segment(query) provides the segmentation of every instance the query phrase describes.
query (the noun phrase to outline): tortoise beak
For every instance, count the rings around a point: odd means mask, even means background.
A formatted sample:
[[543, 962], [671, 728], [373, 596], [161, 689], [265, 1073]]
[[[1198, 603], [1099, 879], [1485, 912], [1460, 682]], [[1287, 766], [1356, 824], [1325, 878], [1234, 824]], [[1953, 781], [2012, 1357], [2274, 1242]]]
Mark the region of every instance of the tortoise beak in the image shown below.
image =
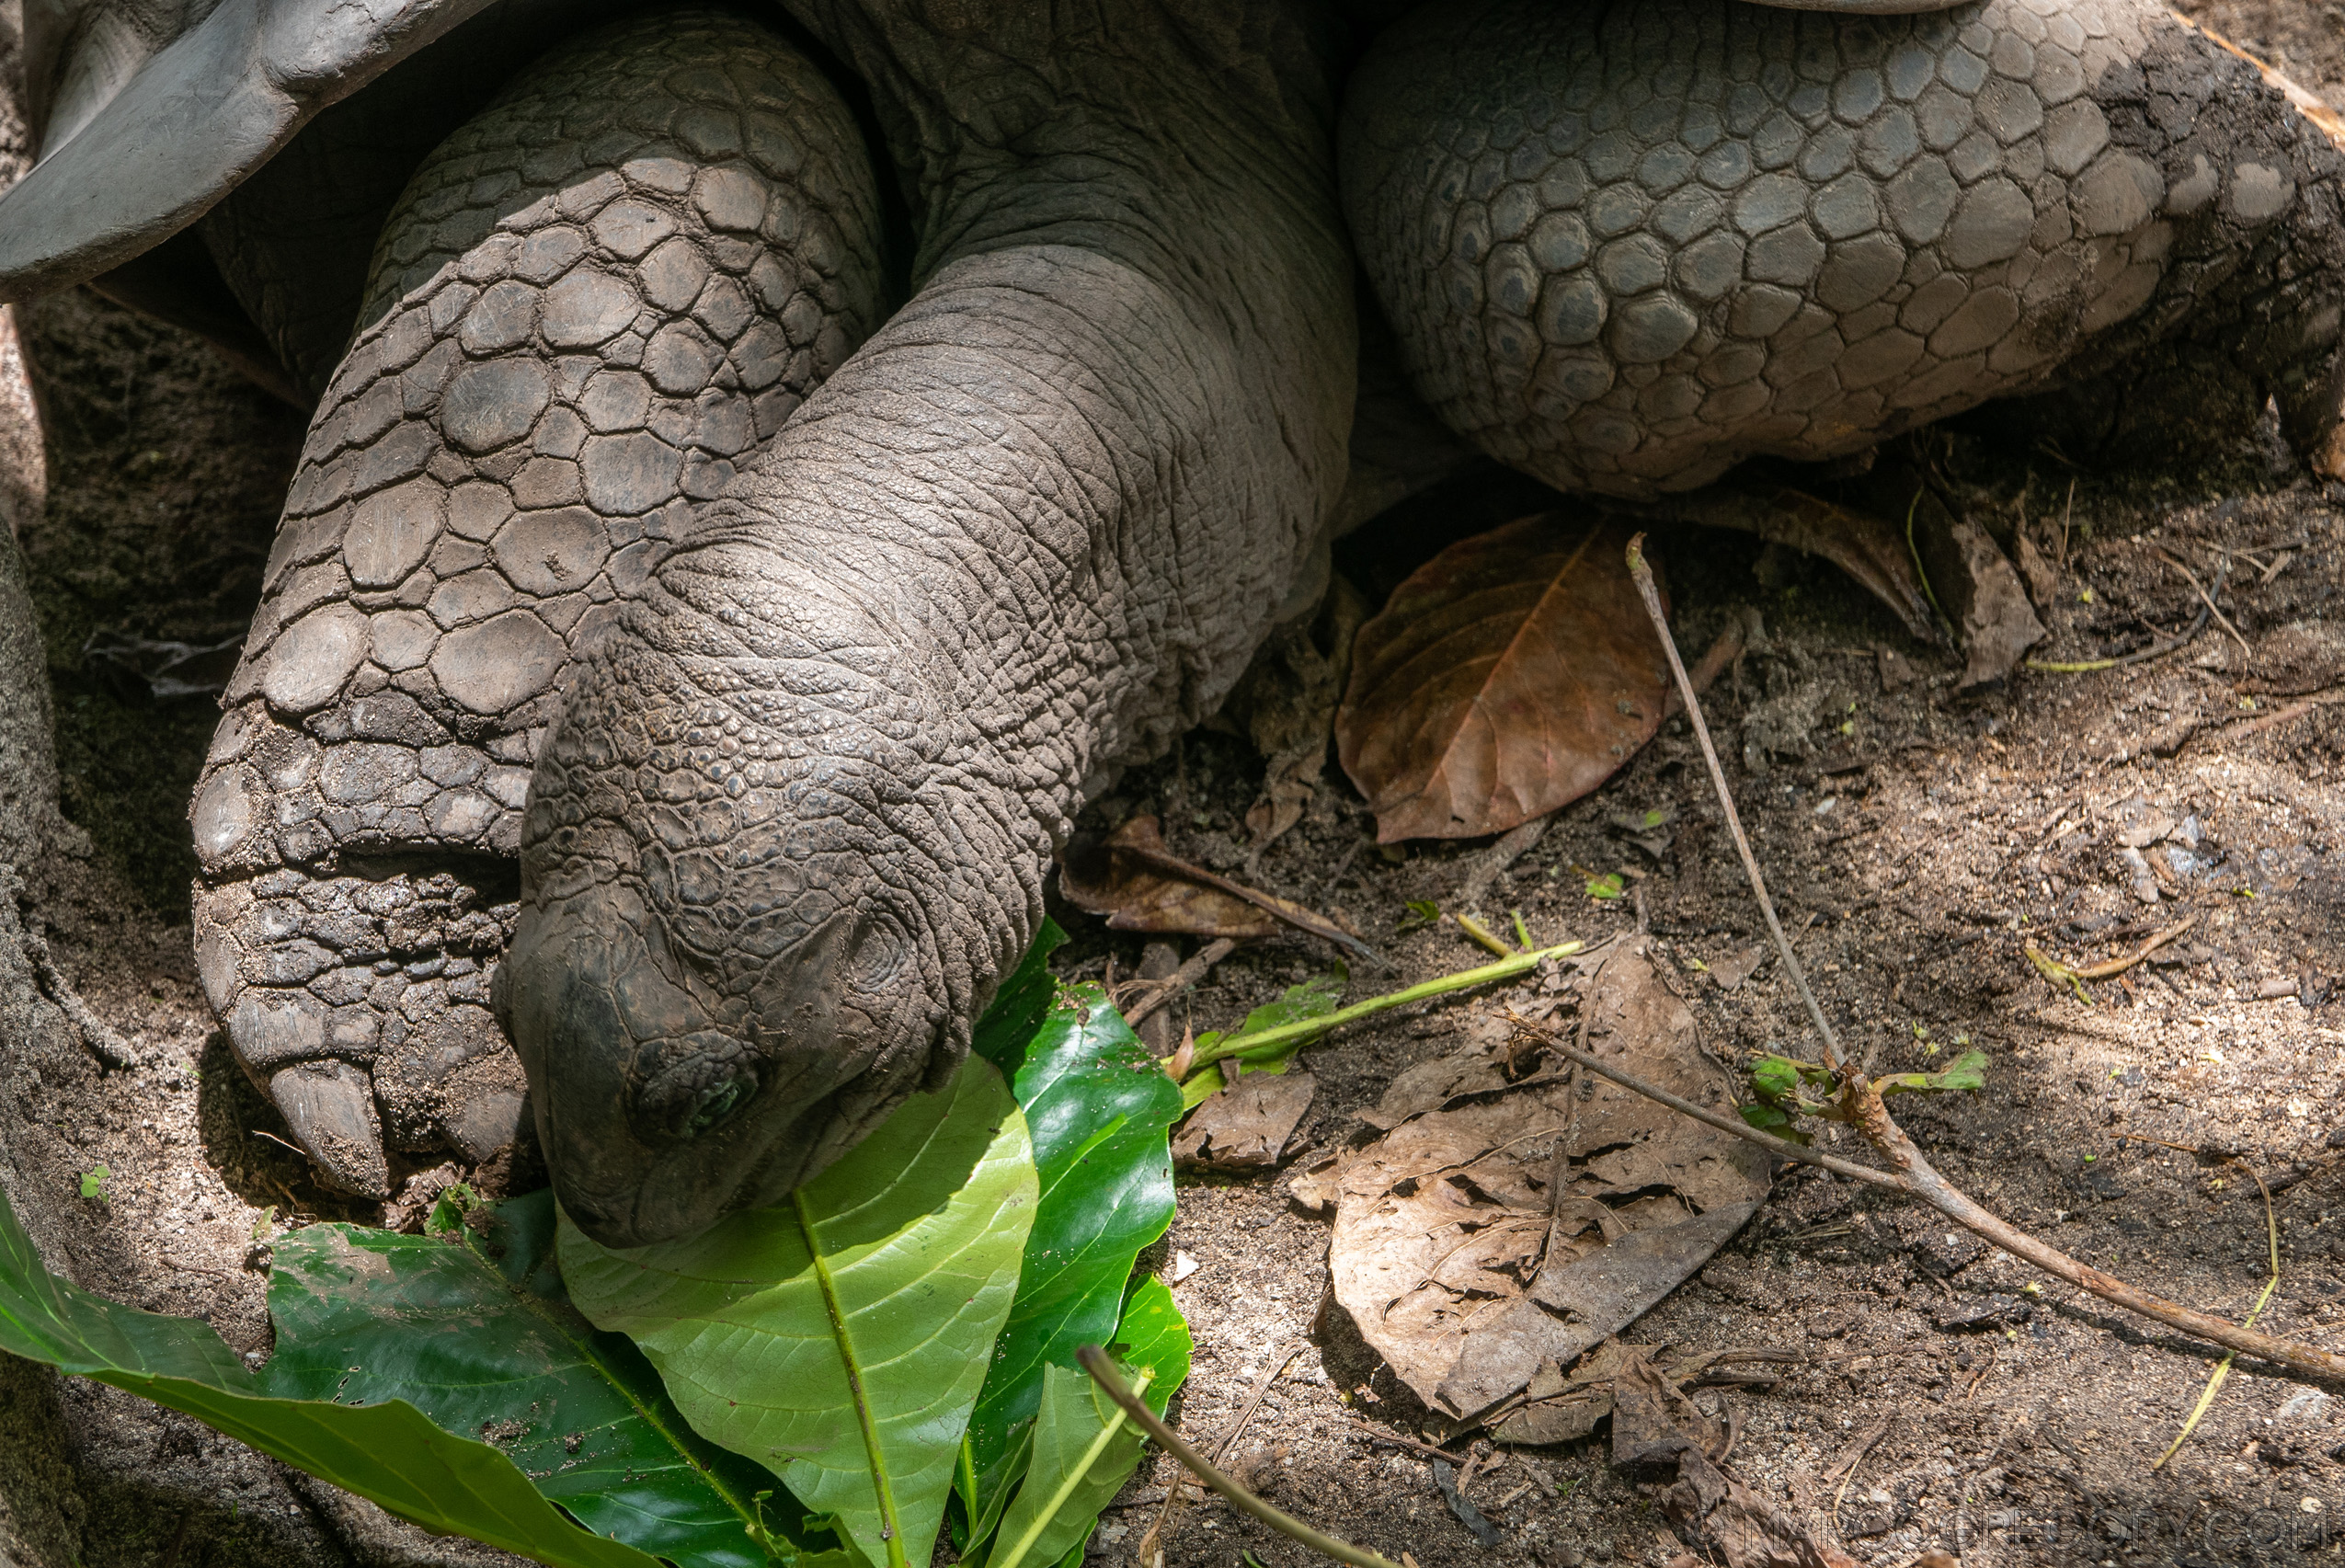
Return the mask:
[[[674, 958], [646, 906], [604, 885], [559, 901], [526, 907], [497, 985], [498, 1008], [529, 1075], [541, 1146], [561, 1205], [583, 1231], [604, 1247], [634, 1247], [695, 1235], [736, 1209], [775, 1203], [845, 1153], [929, 1075], [934, 1034], [910, 993], [866, 992], [855, 980], [875, 971], [869, 950], [891, 934], [842, 911], [775, 956], [742, 1003], [727, 1006]], [[879, 965], [909, 980], [909, 966]]]

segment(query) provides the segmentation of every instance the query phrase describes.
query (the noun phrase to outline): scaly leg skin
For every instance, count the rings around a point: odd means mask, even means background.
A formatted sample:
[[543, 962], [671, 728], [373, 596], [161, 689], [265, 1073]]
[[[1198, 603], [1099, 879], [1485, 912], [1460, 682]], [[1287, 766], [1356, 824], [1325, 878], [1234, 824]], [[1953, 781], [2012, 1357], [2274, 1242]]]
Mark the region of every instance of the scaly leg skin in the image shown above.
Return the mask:
[[731, 1208], [772, 1201], [848, 1148], [904, 1096], [952, 1070], [967, 1049], [970, 1022], [1040, 922], [1043, 872], [1101, 770], [1166, 745], [1234, 682], [1315, 545], [1341, 486], [1354, 372], [1349, 274], [1331, 178], [1324, 63], [1266, 6], [1188, 21], [1148, 3], [1056, 8], [929, 6], [925, 21], [810, 0], [794, 8], [870, 82], [922, 220], [919, 293], [820, 391], [622, 608], [618, 633], [587, 653], [533, 782], [522, 850], [525, 899], [498, 999], [529, 1072], [542, 1145], [566, 1213], [605, 1245], [638, 1244], [700, 1230]]
[[2248, 67], [2145, 0], [1990, 0], [1939, 14], [1864, 18], [1779, 12], [1717, 0], [1483, 1], [1424, 8], [1379, 40], [1351, 81], [1342, 147], [1346, 213], [1417, 390], [1448, 423], [1493, 456], [1561, 486], [1642, 498], [1706, 484], [1750, 455], [1828, 459], [1987, 401], [2087, 383], [2093, 395], [2074, 400], [2098, 445], [2159, 424], [2143, 380], [2165, 374], [2173, 399], [2199, 392], [2191, 369], [2227, 360], [2225, 413], [2251, 418], [2276, 395], [2300, 451], [2314, 451], [2337, 420], [2345, 239], [2337, 194], [2345, 157]]
[[327, 388], [291, 491], [257, 618], [191, 811], [203, 873], [195, 893], [200, 972], [239, 1060], [274, 1099], [327, 1184], [356, 1196], [388, 1196], [390, 1149], [483, 1158], [511, 1140], [524, 1104], [524, 1078], [489, 1009], [491, 973], [511, 931], [524, 793], [568, 664], [602, 634], [704, 504], [868, 333], [880, 315], [877, 198], [852, 117], [818, 69], [772, 33], [724, 14], [684, 12], [623, 24], [556, 51], [435, 153], [416, 176], [379, 243], [360, 332]]

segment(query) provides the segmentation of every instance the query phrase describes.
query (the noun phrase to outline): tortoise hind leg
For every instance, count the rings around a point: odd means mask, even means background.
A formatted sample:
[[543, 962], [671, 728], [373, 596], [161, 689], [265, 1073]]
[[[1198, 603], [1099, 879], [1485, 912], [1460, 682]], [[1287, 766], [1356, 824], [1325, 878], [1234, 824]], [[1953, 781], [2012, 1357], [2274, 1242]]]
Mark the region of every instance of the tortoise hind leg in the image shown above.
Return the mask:
[[2259, 72], [2148, 0], [1994, 0], [1932, 16], [1827, 18], [1707, 0], [1556, 6], [1518, 0], [1422, 8], [1373, 44], [1349, 87], [1343, 147], [1346, 205], [1362, 256], [1419, 392], [1447, 423], [1491, 455], [1561, 486], [1642, 498], [1702, 486], [1750, 456], [1825, 460], [1995, 400], [2093, 390], [2067, 409], [2098, 418], [2103, 440], [2175, 430], [2202, 373], [2257, 414], [2275, 395], [2299, 450], [2319, 445], [2334, 424], [2345, 239], [2337, 197], [2345, 155]]
[[489, 1009], [489, 985], [519, 896], [514, 857], [530, 771], [567, 666], [654, 561], [683, 509], [723, 490], [736, 459], [767, 438], [877, 321], [876, 189], [850, 111], [813, 64], [768, 31], [722, 13], [681, 12], [616, 25], [548, 56], [424, 163], [378, 244], [360, 331], [331, 378], [292, 487], [252, 632], [191, 811], [203, 874], [195, 892], [200, 972], [241, 1063], [273, 1097], [328, 1184], [359, 1196], [388, 1195], [391, 1149], [481, 1159], [512, 1138], [523, 1113], [523, 1075]]

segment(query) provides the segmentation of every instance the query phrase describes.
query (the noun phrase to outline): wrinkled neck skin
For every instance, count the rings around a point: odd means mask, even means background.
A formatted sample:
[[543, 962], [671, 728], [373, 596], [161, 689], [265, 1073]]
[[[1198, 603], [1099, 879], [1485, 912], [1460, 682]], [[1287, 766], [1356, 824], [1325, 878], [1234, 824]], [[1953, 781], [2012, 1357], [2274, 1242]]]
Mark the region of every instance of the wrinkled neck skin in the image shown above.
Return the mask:
[[534, 781], [522, 855], [528, 905], [505, 976], [502, 1008], [530, 1071], [543, 1144], [567, 1211], [606, 1243], [641, 1243], [699, 1230], [730, 1208], [775, 1200], [843, 1152], [908, 1093], [941, 1082], [967, 1052], [968, 1025], [1041, 922], [1043, 874], [1102, 770], [1160, 750], [1218, 703], [1269, 626], [1340, 494], [1356, 367], [1351, 274], [1333, 189], [1327, 67], [1281, 6], [1100, 1], [1087, 7], [944, 0], [920, 7], [795, 0], [798, 18], [869, 84], [916, 222], [915, 295], [804, 406], [725, 498], [698, 513], [602, 646], [583, 660]]

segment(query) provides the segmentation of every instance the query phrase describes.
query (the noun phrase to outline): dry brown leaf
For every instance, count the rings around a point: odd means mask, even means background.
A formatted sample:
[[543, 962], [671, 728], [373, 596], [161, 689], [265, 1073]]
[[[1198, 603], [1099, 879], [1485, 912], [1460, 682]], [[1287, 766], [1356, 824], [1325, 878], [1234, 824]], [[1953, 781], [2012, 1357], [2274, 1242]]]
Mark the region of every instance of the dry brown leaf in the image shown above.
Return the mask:
[[1943, 639], [1899, 522], [1868, 511], [1841, 507], [1802, 491], [1776, 486], [1759, 487], [1721, 484], [1670, 499], [1663, 509], [1683, 521], [1743, 532], [1829, 560], [1891, 610], [1918, 641], [1936, 645]]
[[[1750, 1146], [1603, 1082], [1582, 1098], [1574, 1078], [1541, 1048], [1520, 1049], [1507, 1067], [1508, 1042], [1501, 1036], [1395, 1083], [1378, 1115], [1399, 1118], [1378, 1140], [1295, 1185], [1300, 1201], [1336, 1209], [1329, 1262], [1334, 1296], [1367, 1341], [1427, 1405], [1465, 1419], [1528, 1387], [1544, 1365], [1566, 1366], [1645, 1310], [1707, 1259], [1750, 1216], [1769, 1185], [1765, 1157]], [[1642, 939], [1620, 942], [1583, 962], [1581, 993], [1589, 1048], [1700, 1103], [1732, 1103], [1728, 1077], [1698, 1049], [1692, 1015], [1662, 983]]]
[[1166, 874], [1116, 849], [1113, 840], [1080, 833], [1061, 853], [1060, 888], [1070, 902], [1088, 912], [1104, 916], [1111, 930], [1190, 933], [1241, 939], [1275, 935], [1282, 923], [1249, 902], [1208, 886]]
[[1309, 618], [1274, 630], [1224, 704], [1222, 716], [1244, 730], [1265, 762], [1262, 792], [1245, 815], [1250, 836], [1248, 869], [1251, 876], [1265, 850], [1301, 819], [1321, 777], [1357, 632], [1368, 609], [1358, 589], [1335, 573], [1317, 611]]
[[1713, 1424], [1642, 1348], [1623, 1346], [1615, 1362], [1611, 1382], [1612, 1403], [1611, 1462], [1616, 1471], [1656, 1499], [1680, 1536], [1697, 1544], [1725, 1568], [1854, 1568], [1853, 1558], [1813, 1538], [1797, 1519], [1769, 1505], [1723, 1469], [1727, 1440]]
[[[1561, 1444], [1586, 1436], [1613, 1410], [1613, 1381], [1621, 1370], [1623, 1355], [1650, 1355], [1658, 1364], [1667, 1346], [1642, 1347], [1607, 1340], [1585, 1355], [1566, 1373], [1552, 1359], [1543, 1362], [1526, 1388], [1527, 1402], [1507, 1413], [1492, 1432], [1501, 1442], [1542, 1445]], [[1802, 1362], [1805, 1358], [1792, 1353], [1731, 1349], [1668, 1356], [1663, 1369], [1670, 1383], [1682, 1388], [1715, 1377], [1727, 1382], [1752, 1380], [1734, 1374], [1718, 1375], [1714, 1370], [1722, 1362]]]
[[1938, 602], [1954, 626], [1967, 662], [1959, 685], [1965, 691], [2001, 681], [2016, 669], [2027, 651], [2047, 635], [2010, 561], [1982, 527], [1950, 511], [1934, 494], [1924, 493], [1916, 507], [1915, 540]]
[[1252, 1072], [1201, 1102], [1174, 1135], [1172, 1147], [1176, 1162], [1188, 1165], [1231, 1171], [1260, 1170], [1275, 1166], [1310, 1105], [1315, 1092], [1315, 1082], [1308, 1072], [1291, 1069], [1285, 1073]]
[[1772, 957], [1772, 950], [1764, 943], [1752, 944], [1710, 965], [1709, 971], [1714, 982], [1721, 990], [1730, 992], [1736, 990]]
[[1623, 553], [1630, 531], [1620, 523], [1569, 523], [1551, 512], [1526, 518], [1450, 546], [1401, 585], [1383, 612], [1361, 628], [1336, 731], [1341, 761], [1377, 815], [1379, 841], [1480, 836], [1506, 830], [1590, 793], [1649, 739], [1661, 721], [1668, 679], [1664, 658], [1626, 571]]
[[1232, 938], [1268, 936], [1291, 926], [1373, 959], [1375, 956], [1359, 939], [1312, 910], [1179, 859], [1165, 847], [1158, 819], [1151, 815], [1134, 818], [1103, 840], [1079, 835], [1060, 856], [1060, 888], [1070, 901], [1088, 912], [1105, 916], [1111, 930], [1172, 932]]
[[1508, 1024], [1502, 1019], [1488, 1019], [1471, 1031], [1467, 1049], [1409, 1067], [1395, 1077], [1376, 1106], [1357, 1113], [1361, 1120], [1381, 1131], [1389, 1131], [1414, 1116], [1470, 1095], [1503, 1091], [1515, 1086], [1503, 1069]]

